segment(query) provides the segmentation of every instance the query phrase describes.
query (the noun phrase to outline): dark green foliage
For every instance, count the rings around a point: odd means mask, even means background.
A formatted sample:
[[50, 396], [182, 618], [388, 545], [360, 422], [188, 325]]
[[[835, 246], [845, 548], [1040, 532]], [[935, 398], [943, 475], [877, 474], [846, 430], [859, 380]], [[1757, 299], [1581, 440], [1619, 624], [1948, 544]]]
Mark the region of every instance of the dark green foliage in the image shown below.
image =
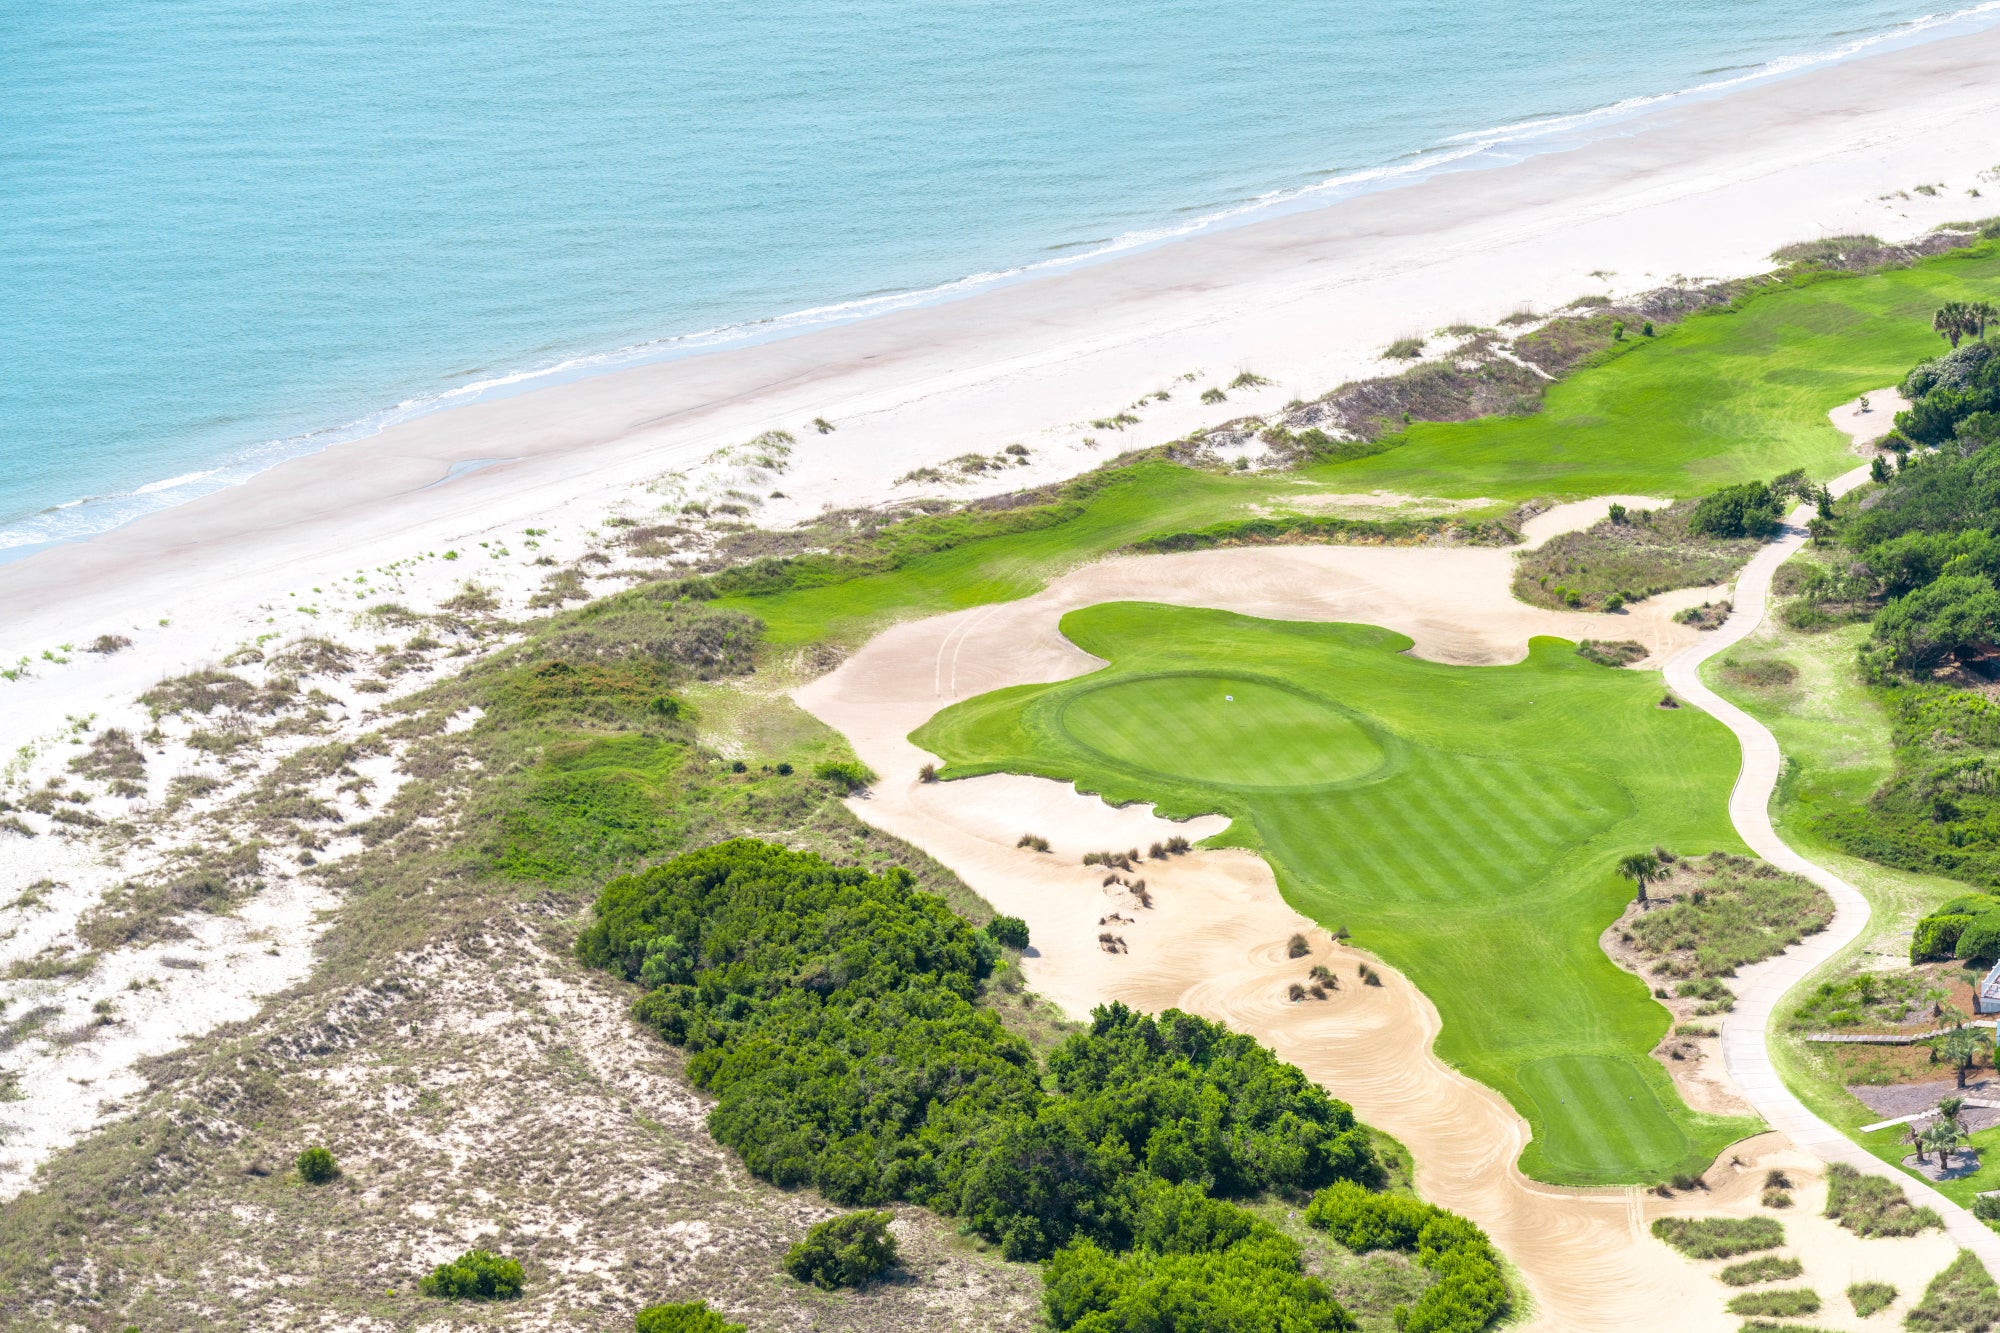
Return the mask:
[[2000, 592], [1984, 574], [1946, 575], [1889, 603], [1875, 619], [1874, 637], [1887, 651], [1889, 663], [1895, 668], [1921, 675], [1929, 673], [1947, 658], [1991, 644], [2000, 633]]
[[1878, 1282], [1859, 1282], [1850, 1285], [1845, 1291], [1857, 1317], [1866, 1318], [1888, 1307], [1897, 1297], [1897, 1289], [1888, 1283]]
[[1356, 1252], [1391, 1250], [1414, 1254], [1417, 1261], [1437, 1279], [1414, 1304], [1396, 1309], [1396, 1323], [1402, 1333], [1475, 1333], [1506, 1313], [1511, 1302], [1497, 1253], [1484, 1233], [1467, 1220], [1407, 1196], [1371, 1194], [1350, 1182], [1339, 1182], [1318, 1193], [1306, 1211], [1307, 1224], [1327, 1231], [1333, 1240]]
[[1717, 1259], [1776, 1248], [1784, 1243], [1783, 1227], [1774, 1219], [1758, 1217], [1744, 1219], [1667, 1217], [1656, 1219], [1651, 1228], [1654, 1235], [1683, 1254], [1696, 1259]]
[[803, 1240], [789, 1248], [783, 1263], [785, 1271], [795, 1278], [827, 1290], [865, 1285], [898, 1262], [897, 1246], [888, 1229], [892, 1214], [879, 1210], [850, 1213], [815, 1224]]
[[1973, 1252], [1961, 1250], [1956, 1259], [1927, 1285], [1923, 1298], [1905, 1315], [1906, 1327], [1924, 1333], [1985, 1333], [2000, 1322], [2000, 1291]]
[[523, 1270], [519, 1262], [482, 1249], [474, 1249], [454, 1260], [438, 1266], [421, 1280], [419, 1286], [423, 1295], [442, 1299], [483, 1301], [519, 1298], [524, 1284]]
[[1926, 1229], [1943, 1227], [1942, 1221], [1932, 1209], [1911, 1205], [1900, 1184], [1876, 1175], [1865, 1175], [1846, 1163], [1833, 1163], [1828, 1170], [1829, 1191], [1825, 1215], [1838, 1221], [1843, 1227], [1865, 1238], [1913, 1236]]
[[1748, 482], [1711, 493], [1698, 502], [1688, 523], [1689, 532], [1720, 538], [1765, 538], [1776, 532], [1783, 515], [1782, 502], [1767, 484], [1756, 482]]
[[1953, 439], [1961, 422], [1971, 415], [2000, 409], [2000, 359], [1995, 358], [1990, 343], [1972, 342], [1918, 366], [1909, 373], [1902, 387], [1912, 406], [1895, 417], [1895, 425], [1900, 434], [1921, 444], [1941, 445]]
[[[1981, 693], [1932, 684], [1889, 686], [1878, 692], [1893, 722], [1898, 770], [1862, 806], [1826, 810], [1814, 820], [1814, 829], [1850, 853], [1904, 869], [1950, 877], [1984, 887], [2000, 886], [2000, 747], [2000, 704]], [[1914, 957], [1951, 957], [1962, 922], [1920, 942]]]
[[1807, 1316], [1817, 1313], [1821, 1307], [1821, 1301], [1816, 1292], [1807, 1288], [1795, 1288], [1743, 1293], [1731, 1298], [1727, 1305], [1729, 1312], [1742, 1316], [1787, 1317]]
[[720, 1315], [709, 1309], [705, 1301], [659, 1305], [642, 1309], [634, 1315], [634, 1333], [747, 1333], [747, 1326], [728, 1322]]
[[785, 1186], [810, 1184], [841, 1204], [872, 1206], [900, 1198], [959, 1215], [1012, 1259], [1043, 1259], [1080, 1234], [1117, 1249], [1129, 1242], [1135, 1188], [1151, 1175], [1227, 1194], [1303, 1193], [1337, 1179], [1380, 1180], [1382, 1169], [1353, 1113], [1251, 1039], [1174, 1010], [1156, 1019], [1116, 1006], [1096, 1011], [1090, 1032], [1072, 1035], [1048, 1060], [1055, 1097], [1046, 1092], [1032, 1052], [976, 1000], [996, 954], [994, 941], [918, 890], [900, 868], [876, 877], [761, 842], [737, 839], [608, 884], [578, 954], [648, 987], [634, 1011], [670, 1041], [689, 1049], [688, 1076], [717, 1097], [709, 1127], [759, 1176]]
[[1799, 1277], [1802, 1273], [1802, 1264], [1796, 1257], [1762, 1256], [1759, 1258], [1728, 1266], [1719, 1273], [1721, 1281], [1730, 1286], [1744, 1286]]
[[298, 1156], [295, 1163], [299, 1176], [307, 1183], [316, 1185], [330, 1182], [341, 1174], [332, 1153], [324, 1147], [315, 1145], [304, 1150]]
[[1304, 1273], [1298, 1246], [1267, 1223], [1238, 1208], [1206, 1197], [1193, 1186], [1154, 1183], [1145, 1190], [1135, 1218], [1134, 1247], [1126, 1254], [1111, 1254], [1090, 1240], [1079, 1241], [1057, 1252], [1045, 1269], [1044, 1307], [1051, 1328], [1099, 1333], [1206, 1333], [1344, 1333], [1358, 1326], [1320, 1281]]
[[740, 839], [679, 857], [645, 874], [614, 880], [600, 896], [596, 920], [578, 939], [579, 956], [648, 986], [635, 1012], [665, 1038], [690, 1050], [689, 1077], [718, 1098], [709, 1120], [716, 1137], [741, 1154], [753, 1173], [784, 1186], [811, 1184], [840, 1204], [874, 1205], [902, 1197], [956, 1212], [958, 1183], [995, 1122], [1028, 1117], [1043, 1100], [1031, 1050], [972, 1000], [991, 965], [990, 943], [897, 868], [879, 877], [760, 842]]
[[1006, 915], [999, 915], [985, 925], [985, 932], [997, 945], [1022, 951], [1030, 946], [1030, 933], [1026, 922], [1020, 918]]

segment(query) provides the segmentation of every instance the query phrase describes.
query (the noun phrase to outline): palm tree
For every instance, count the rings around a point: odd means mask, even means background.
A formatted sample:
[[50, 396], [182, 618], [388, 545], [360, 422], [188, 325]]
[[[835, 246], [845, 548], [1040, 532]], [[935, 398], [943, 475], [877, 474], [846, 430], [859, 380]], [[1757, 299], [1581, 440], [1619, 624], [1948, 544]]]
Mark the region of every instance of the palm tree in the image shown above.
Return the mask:
[[1991, 303], [1981, 301], [1968, 304], [1963, 308], [1971, 336], [1983, 338], [1988, 324], [2000, 321], [2000, 316]]
[[1663, 868], [1660, 857], [1655, 852], [1639, 852], [1625, 856], [1617, 866], [1617, 874], [1633, 881], [1637, 887], [1637, 901], [1642, 907], [1648, 905], [1647, 884], [1661, 877]]
[[1963, 302], [1949, 302], [1939, 308], [1934, 315], [1933, 330], [1948, 341], [1955, 351], [1962, 339], [1970, 331], [1974, 321], [1969, 315], [1968, 308]]
[[1962, 1024], [1939, 1036], [1933, 1048], [1934, 1053], [1942, 1055], [1956, 1067], [1957, 1087], [1964, 1088], [1967, 1073], [1971, 1068], [1986, 1035], [1982, 1030], [1966, 1028]]
[[1941, 1117], [1924, 1129], [1920, 1137], [1924, 1144], [1938, 1152], [1940, 1169], [1949, 1171], [1950, 1167], [1950, 1153], [1964, 1135], [1955, 1120]]

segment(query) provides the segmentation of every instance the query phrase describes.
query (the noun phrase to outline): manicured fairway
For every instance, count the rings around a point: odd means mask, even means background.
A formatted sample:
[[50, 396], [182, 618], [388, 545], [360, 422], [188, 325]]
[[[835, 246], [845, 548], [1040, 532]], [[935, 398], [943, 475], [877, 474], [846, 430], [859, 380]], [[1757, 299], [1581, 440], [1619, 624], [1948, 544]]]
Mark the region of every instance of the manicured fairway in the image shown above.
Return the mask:
[[[1311, 493], [1301, 478], [1338, 493], [1384, 489], [1421, 496], [1492, 497], [1496, 512], [1521, 499], [1627, 493], [1684, 496], [1801, 467], [1823, 479], [1851, 466], [1846, 439], [1826, 420], [1826, 411], [1859, 394], [1897, 381], [1915, 360], [1943, 349], [1929, 326], [1935, 306], [1950, 300], [2000, 300], [2000, 244], [1989, 242], [1906, 269], [1862, 277], [1837, 277], [1755, 294], [1736, 309], [1708, 312], [1626, 344], [1628, 351], [1552, 386], [1542, 413], [1453, 424], [1415, 424], [1386, 453], [1277, 477], [1202, 472], [1156, 461], [1123, 470], [1044, 525], [895, 559], [895, 568], [859, 577], [808, 580], [811, 586], [723, 601], [766, 620], [772, 644], [858, 639], [889, 620], [1008, 600], [1031, 593], [1068, 568], [1140, 540], [1253, 516], [1252, 506], [1272, 507]], [[1332, 386], [1298, 385], [1306, 395]]]
[[1447, 1060], [1503, 1092], [1535, 1127], [1522, 1167], [1544, 1180], [1581, 1184], [1657, 1181], [1677, 1171], [1698, 1170], [1755, 1123], [1697, 1115], [1686, 1107], [1649, 1053], [1669, 1021], [1641, 982], [1613, 967], [1596, 942], [1630, 891], [1611, 871], [1619, 854], [1659, 843], [1687, 853], [1739, 848], [1725, 811], [1738, 753], [1729, 732], [1695, 709], [1659, 710], [1657, 677], [1592, 666], [1558, 640], [1537, 640], [1524, 664], [1486, 668], [1452, 667], [1403, 656], [1410, 640], [1381, 628], [1265, 621], [1213, 611], [1125, 603], [1091, 607], [1063, 618], [1064, 634], [1111, 665], [1074, 681], [1002, 690], [942, 711], [914, 739], [947, 759], [946, 778], [1009, 770], [1073, 781], [1114, 801], [1151, 800], [1174, 816], [1222, 811], [1237, 821], [1217, 842], [1261, 850], [1291, 902], [1402, 968], [1436, 1002], [1445, 1022], [1438, 1049]]

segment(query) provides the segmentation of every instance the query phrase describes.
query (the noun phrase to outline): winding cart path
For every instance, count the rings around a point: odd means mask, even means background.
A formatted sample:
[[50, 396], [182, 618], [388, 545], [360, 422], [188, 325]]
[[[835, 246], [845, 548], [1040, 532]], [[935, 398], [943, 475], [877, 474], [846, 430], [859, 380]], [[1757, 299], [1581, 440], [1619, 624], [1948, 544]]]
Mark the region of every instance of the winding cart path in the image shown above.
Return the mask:
[[[1895, 1179], [1917, 1203], [1936, 1209], [1954, 1242], [1977, 1254], [1990, 1271], [2000, 1272], [2000, 1236], [1930, 1185], [1886, 1165], [1816, 1115], [1785, 1086], [1771, 1060], [1767, 1037], [1774, 1009], [1782, 997], [1860, 936], [1871, 914], [1867, 900], [1852, 885], [1791, 849], [1774, 831], [1768, 810], [1784, 760], [1776, 740], [1763, 725], [1709, 689], [1698, 676], [1702, 664], [1749, 636], [1764, 620], [1773, 574], [1807, 540], [1803, 525], [1809, 511], [1803, 506], [1794, 513], [1783, 537], [1764, 548], [1742, 571], [1736, 583], [1733, 613], [1720, 629], [1670, 660], [1663, 670], [1669, 686], [1681, 698], [1710, 713], [1730, 728], [1740, 742], [1744, 761], [1730, 799], [1731, 821], [1754, 853], [1775, 866], [1800, 875], [1825, 888], [1837, 908], [1828, 928], [1768, 961], [1741, 970], [1736, 1008], [1721, 1023], [1721, 1044], [1727, 1072], [1758, 1114], [1800, 1148], [1828, 1162], [1845, 1162], [1862, 1171]], [[1830, 486], [1838, 495], [1868, 480], [1864, 466], [1835, 480]]]

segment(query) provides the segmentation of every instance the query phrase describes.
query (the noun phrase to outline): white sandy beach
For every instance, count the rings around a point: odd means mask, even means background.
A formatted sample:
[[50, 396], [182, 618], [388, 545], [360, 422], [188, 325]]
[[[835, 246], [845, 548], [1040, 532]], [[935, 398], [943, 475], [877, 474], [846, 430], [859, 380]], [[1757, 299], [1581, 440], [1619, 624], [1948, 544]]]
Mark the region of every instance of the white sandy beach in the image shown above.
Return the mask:
[[[0, 743], [8, 782], [21, 791], [63, 771], [74, 720], [145, 727], [133, 696], [166, 675], [215, 662], [258, 637], [325, 633], [371, 647], [354, 613], [387, 597], [427, 611], [468, 578], [494, 589], [504, 610], [519, 610], [545, 573], [533, 559], [581, 555], [610, 514], [643, 519], [669, 504], [740, 488], [762, 497], [759, 520], [774, 523], [908, 493], [893, 482], [914, 468], [1020, 441], [1033, 462], [957, 492], [969, 495], [1075, 474], [1117, 453], [1387, 370], [1378, 353], [1391, 339], [1456, 321], [1488, 323], [1516, 309], [1550, 310], [1585, 292], [1636, 292], [1681, 276], [1713, 278], [1761, 271], [1777, 245], [1850, 231], [1903, 239], [1948, 221], [2000, 212], [2000, 88], [2000, 30], [1875, 56], [1652, 115], [1588, 146], [1251, 224], [952, 302], [757, 346], [618, 372], [421, 418], [101, 536], [0, 566], [0, 664], [27, 660], [19, 679], [0, 681]], [[116, 1111], [134, 1063], [253, 1009], [310, 965], [317, 898], [282, 886], [257, 919], [166, 950], [196, 963], [132, 1004], [133, 1022], [120, 1042], [39, 1056], [6, 1119], [31, 1124], [0, 1165], [0, 1193], [21, 1189], [36, 1161]], [[1457, 573], [1502, 552], [1287, 552], [1268, 556], [1270, 585], [1343, 619], [1341, 573], [1353, 601], [1445, 657], [1471, 661], [1530, 632], [1575, 633], [1578, 617], [1479, 603]], [[0, 963], [26, 959], [62, 935], [122, 869], [56, 837], [0, 837]], [[89, 986], [60, 980], [2, 982], [8, 999], [59, 1008], [63, 1026], [86, 1021], [93, 995], [138, 972], [114, 959]], [[1274, 381], [1209, 407], [1183, 392], [1116, 434], [1089, 425], [1190, 374], [1196, 391], [1249, 369]], [[1387, 556], [1439, 557], [1425, 586], [1466, 589], [1462, 605], [1392, 606], [1411, 564]], [[715, 453], [770, 430], [789, 430], [798, 444], [784, 469], [758, 469]], [[1661, 598], [1638, 636], [1662, 652], [1682, 642]], [[102, 633], [130, 636], [133, 648], [104, 658], [75, 650]], [[1665, 1298], [1684, 1269], [1676, 1260], [1635, 1288]], [[1281, 1052], [1330, 1078], [1358, 1074], [1283, 1045]], [[26, 906], [16, 896], [43, 877], [68, 887]], [[1406, 996], [1404, 1037], [1420, 1031], [1424, 1003]], [[1502, 1103], [1479, 1112], [1512, 1135], [1512, 1115]], [[358, 728], [370, 700], [340, 698]], [[459, 463], [500, 461], [439, 484]], [[1509, 1136], [1483, 1146], [1512, 1160]]]

